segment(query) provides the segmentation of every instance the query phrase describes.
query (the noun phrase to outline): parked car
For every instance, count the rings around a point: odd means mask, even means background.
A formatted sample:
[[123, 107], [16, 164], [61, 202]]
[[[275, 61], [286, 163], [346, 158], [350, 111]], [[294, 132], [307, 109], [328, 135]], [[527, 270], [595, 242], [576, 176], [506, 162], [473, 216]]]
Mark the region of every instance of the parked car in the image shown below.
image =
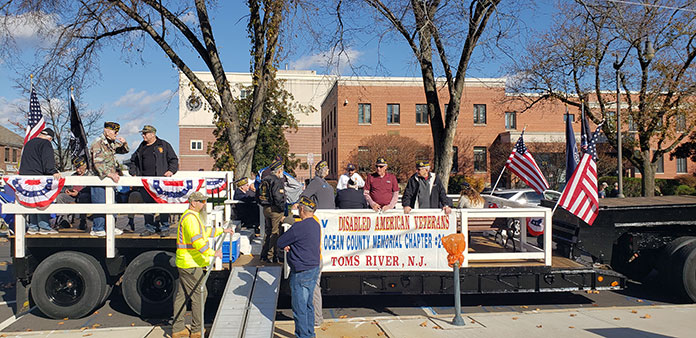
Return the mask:
[[542, 199], [550, 200], [555, 201], [560, 197], [561, 193], [557, 191], [551, 190], [546, 190], [542, 195], [532, 189], [526, 188], [524, 189], [497, 189], [491, 194], [494, 196], [514, 201], [522, 205], [530, 204], [533, 205], [540, 205]]

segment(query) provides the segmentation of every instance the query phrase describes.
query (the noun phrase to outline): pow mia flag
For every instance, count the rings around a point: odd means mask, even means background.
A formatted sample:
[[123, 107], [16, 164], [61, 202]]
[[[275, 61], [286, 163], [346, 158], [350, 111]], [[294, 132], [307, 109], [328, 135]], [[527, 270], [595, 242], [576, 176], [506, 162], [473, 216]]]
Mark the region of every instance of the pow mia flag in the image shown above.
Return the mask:
[[86, 134], [80, 117], [77, 109], [73, 95], [71, 93], [70, 98], [70, 129], [71, 133], [68, 148], [71, 158], [71, 162], [75, 163], [75, 160], [81, 157], [84, 158], [88, 170], [92, 168], [92, 160], [89, 152]]

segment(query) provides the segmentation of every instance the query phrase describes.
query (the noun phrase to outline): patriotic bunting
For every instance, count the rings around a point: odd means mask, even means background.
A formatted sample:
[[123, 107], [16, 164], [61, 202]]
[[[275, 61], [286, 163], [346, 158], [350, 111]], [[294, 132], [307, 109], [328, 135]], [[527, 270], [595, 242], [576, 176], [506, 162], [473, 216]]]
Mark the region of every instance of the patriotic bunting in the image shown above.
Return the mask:
[[190, 194], [200, 189], [204, 183], [204, 179], [173, 179], [151, 178], [143, 178], [142, 182], [145, 189], [152, 198], [159, 203], [186, 203]]
[[226, 190], [227, 182], [225, 178], [207, 178], [206, 181], [206, 190], [208, 195], [211, 196], [218, 193], [222, 192]]
[[64, 177], [57, 180], [51, 176], [42, 177], [14, 176], [4, 177], [7, 184], [14, 190], [17, 201], [21, 204], [27, 207], [42, 208], [46, 207], [52, 203], [58, 195], [63, 187], [65, 182]]

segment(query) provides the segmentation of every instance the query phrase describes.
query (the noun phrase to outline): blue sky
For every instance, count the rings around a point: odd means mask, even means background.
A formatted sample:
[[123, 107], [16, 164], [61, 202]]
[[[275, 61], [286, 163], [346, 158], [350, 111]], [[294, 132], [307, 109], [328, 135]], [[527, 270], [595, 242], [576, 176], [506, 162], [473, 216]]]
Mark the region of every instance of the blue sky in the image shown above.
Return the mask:
[[[142, 139], [137, 132], [143, 124], [153, 124], [158, 130], [158, 136], [168, 141], [178, 150], [178, 71], [158, 48], [149, 43], [142, 53], [143, 64], [128, 63], [121, 56], [118, 48], [108, 48], [101, 54], [100, 65], [101, 75], [95, 79], [95, 83], [81, 95], [90, 110], [103, 109], [103, 120], [118, 121], [122, 126], [122, 134], [134, 149]], [[249, 43], [246, 31], [247, 20], [245, 16], [248, 10], [242, 1], [220, 1], [218, 7], [210, 9], [217, 43], [225, 69], [229, 72], [248, 72], [250, 63]], [[353, 63], [367, 67], [366, 75], [385, 76], [419, 76], [419, 71], [415, 65], [411, 51], [400, 37], [378, 49], [375, 37], [363, 36], [349, 47]], [[0, 64], [0, 120], [5, 125], [8, 118], [19, 113], [10, 107], [10, 102], [28, 108], [28, 97], [13, 87], [13, 81], [18, 75], [10, 71], [4, 64]], [[279, 68], [289, 67], [315, 70], [319, 73], [324, 73], [326, 69], [322, 52], [301, 42], [292, 42], [292, 51], [287, 59], [282, 61]], [[509, 60], [504, 57], [484, 54], [482, 50], [478, 50], [468, 72], [469, 77], [496, 77], [505, 75], [503, 67]], [[543, 1], [533, 8], [526, 8], [518, 13], [523, 25], [523, 31], [543, 30], [552, 16], [554, 9], [550, 1]], [[206, 70], [201, 61], [188, 64], [195, 70]], [[184, 52], [185, 60], [192, 60], [191, 52]], [[378, 61], [378, 50], [381, 55], [380, 62], [383, 68], [376, 68]], [[519, 46], [523, 44], [525, 36], [518, 36]], [[513, 54], [521, 53], [521, 49], [509, 51]], [[30, 44], [26, 51], [29, 56], [32, 50]], [[344, 70], [345, 75], [351, 75], [349, 70]]]

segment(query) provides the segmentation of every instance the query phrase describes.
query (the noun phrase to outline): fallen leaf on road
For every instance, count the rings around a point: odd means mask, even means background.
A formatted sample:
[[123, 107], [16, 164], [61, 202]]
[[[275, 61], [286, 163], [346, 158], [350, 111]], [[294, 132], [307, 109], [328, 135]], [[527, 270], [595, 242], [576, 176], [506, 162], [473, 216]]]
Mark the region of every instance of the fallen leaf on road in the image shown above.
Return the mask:
[[108, 314], [109, 318], [110, 317], [114, 315], [111, 313]]
[[520, 307], [526, 309], [529, 307], [525, 305], [524, 305]]
[[377, 336], [381, 336], [384, 334], [382, 332], [378, 332], [377, 335]]
[[426, 327], [427, 326], [427, 322], [423, 322], [419, 324], [421, 327]]
[[615, 317], [612, 319], [616, 320], [620, 320], [620, 318], [619, 317]]
[[599, 305], [595, 303], [591, 305], [594, 307], [598, 307]]
[[591, 294], [592, 292], [592, 290], [587, 290], [586, 292], [587, 294]]
[[94, 324], [93, 323], [92, 328], [97, 328], [101, 326], [101, 324]]
[[92, 333], [86, 333], [88, 334], [84, 334], [83, 337], [92, 336]]
[[569, 326], [570, 329], [576, 328], [573, 326]]
[[87, 327], [82, 327], [81, 326], [80, 331], [83, 331], [89, 328]]
[[58, 325], [62, 325], [65, 323], [63, 322], [59, 322]]
[[131, 323], [130, 326], [135, 326], [135, 323]]
[[542, 325], [537, 325], [536, 327], [538, 328], [542, 328]]
[[328, 329], [325, 327], [321, 327], [322, 332], [323, 331], [326, 331]]
[[598, 290], [594, 290], [593, 292], [594, 294], [598, 294], [601, 292]]
[[477, 322], [475, 320], [471, 320], [472, 325], [473, 324]]
[[339, 316], [340, 319], [344, 319], [347, 318], [347, 315], [343, 315]]
[[570, 317], [575, 317], [578, 315], [573, 313], [572, 313], [571, 312]]
[[644, 301], [640, 299], [637, 299], [638, 304], [639, 303], [642, 303]]
[[648, 314], [646, 314], [646, 315], [641, 317], [641, 318], [646, 319], [648, 319], [652, 317]]
[[536, 308], [535, 311], [540, 311], [540, 308]]
[[70, 318], [66, 317], [64, 318], [62, 319], [64, 320], [68, 320]]
[[442, 329], [442, 328], [438, 326], [435, 326], [432, 328], [437, 330], [438, 329]]
[[512, 317], [512, 320], [516, 320], [519, 318], [517, 317]]
[[94, 314], [98, 314], [100, 312], [98, 310], [94, 312]]

